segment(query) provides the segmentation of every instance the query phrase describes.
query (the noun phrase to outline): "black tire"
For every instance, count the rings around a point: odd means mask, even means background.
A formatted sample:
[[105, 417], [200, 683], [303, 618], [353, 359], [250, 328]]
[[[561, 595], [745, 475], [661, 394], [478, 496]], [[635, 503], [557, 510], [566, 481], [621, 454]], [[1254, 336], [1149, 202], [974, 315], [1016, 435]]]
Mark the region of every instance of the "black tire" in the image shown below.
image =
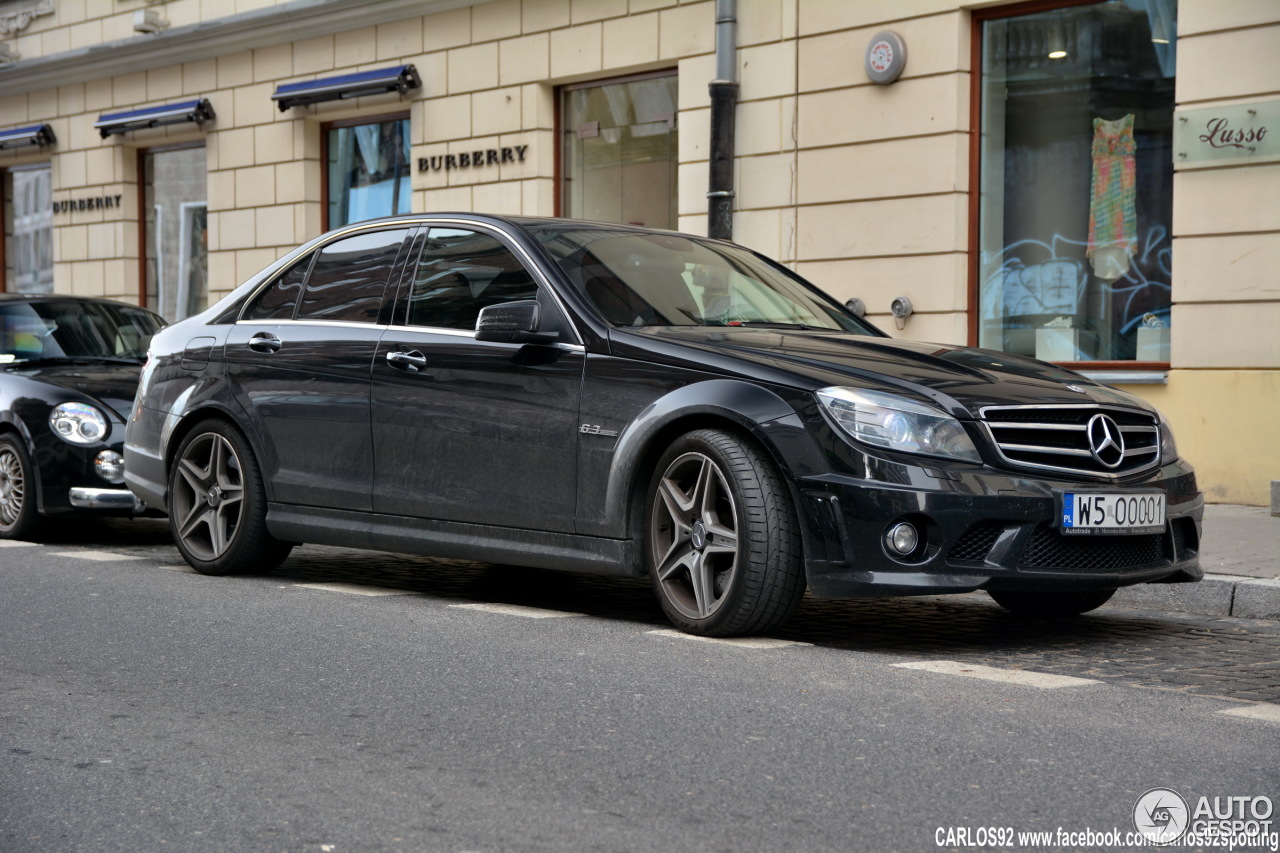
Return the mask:
[[39, 515], [36, 496], [36, 469], [20, 436], [9, 433], [0, 436], [0, 539], [32, 540], [37, 538], [45, 520]]
[[1004, 608], [1015, 614], [1029, 616], [1064, 616], [1077, 615], [1094, 610], [1107, 602], [1115, 593], [1115, 589], [1056, 592], [1028, 591], [988, 591], [988, 595]]
[[266, 498], [259, 469], [251, 447], [238, 430], [219, 418], [201, 422], [181, 441], [169, 473], [169, 521], [174, 540], [185, 560], [198, 572], [208, 575], [235, 575], [267, 572], [279, 565], [290, 553], [293, 545], [274, 539], [266, 529]]
[[774, 465], [760, 450], [728, 433], [709, 429], [686, 433], [669, 447], [656, 466], [657, 474], [647, 493], [644, 529], [647, 566], [664, 613], [675, 626], [688, 633], [722, 637], [762, 633], [780, 627], [796, 610], [805, 589], [800, 529], [787, 487]]

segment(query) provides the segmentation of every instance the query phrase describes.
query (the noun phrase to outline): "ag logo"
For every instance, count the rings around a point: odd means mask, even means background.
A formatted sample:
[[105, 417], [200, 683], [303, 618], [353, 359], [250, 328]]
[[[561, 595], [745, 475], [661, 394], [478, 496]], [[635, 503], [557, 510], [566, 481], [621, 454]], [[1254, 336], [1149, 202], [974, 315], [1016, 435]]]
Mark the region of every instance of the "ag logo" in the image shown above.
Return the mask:
[[1134, 824], [1139, 833], [1155, 844], [1164, 845], [1177, 841], [1186, 831], [1190, 815], [1188, 806], [1184, 798], [1172, 789], [1156, 788], [1148, 791], [1139, 798], [1134, 807]]

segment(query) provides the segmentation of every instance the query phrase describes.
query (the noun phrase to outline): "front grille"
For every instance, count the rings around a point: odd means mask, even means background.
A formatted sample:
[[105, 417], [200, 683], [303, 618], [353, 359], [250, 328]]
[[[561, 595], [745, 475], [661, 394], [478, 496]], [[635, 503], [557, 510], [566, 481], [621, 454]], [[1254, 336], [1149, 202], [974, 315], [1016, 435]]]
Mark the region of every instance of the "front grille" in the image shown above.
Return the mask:
[[1019, 560], [1019, 569], [1119, 570], [1143, 566], [1169, 560], [1164, 534], [1121, 536], [1065, 536], [1049, 525], [1041, 524], [1036, 527]]
[[947, 560], [959, 562], [983, 562], [1005, 527], [1004, 522], [984, 521], [972, 526], [962, 534], [947, 552]]
[[[1160, 440], [1156, 416], [1137, 410], [1091, 405], [987, 407], [981, 411], [981, 423], [1004, 461], [1014, 466], [1034, 469], [1112, 478], [1136, 473], [1156, 466], [1159, 462]], [[1114, 423], [1123, 444], [1123, 456], [1119, 455], [1118, 447], [1106, 448], [1095, 454], [1090, 441], [1090, 425], [1098, 415], [1108, 419], [1106, 430]]]

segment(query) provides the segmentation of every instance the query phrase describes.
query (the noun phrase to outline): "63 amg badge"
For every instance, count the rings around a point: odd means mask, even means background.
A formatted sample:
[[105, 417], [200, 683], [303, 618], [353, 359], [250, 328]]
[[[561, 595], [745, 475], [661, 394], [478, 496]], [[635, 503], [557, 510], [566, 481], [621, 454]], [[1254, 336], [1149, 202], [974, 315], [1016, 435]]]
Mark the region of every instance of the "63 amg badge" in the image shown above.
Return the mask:
[[1134, 823], [1136, 830], [1153, 843], [1160, 845], [1171, 844], [1183, 836], [1187, 829], [1190, 817], [1190, 813], [1186, 800], [1175, 791], [1165, 788], [1154, 788], [1143, 794], [1137, 801], [1134, 808]]

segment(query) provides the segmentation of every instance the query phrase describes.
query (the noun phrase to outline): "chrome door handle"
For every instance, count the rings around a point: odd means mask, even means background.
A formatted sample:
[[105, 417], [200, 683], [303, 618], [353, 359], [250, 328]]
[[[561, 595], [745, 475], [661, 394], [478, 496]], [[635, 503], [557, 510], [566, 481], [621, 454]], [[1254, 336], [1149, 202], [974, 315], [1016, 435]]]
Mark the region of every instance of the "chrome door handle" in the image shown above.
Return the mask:
[[387, 352], [386, 359], [391, 366], [404, 369], [410, 372], [416, 372], [426, 368], [427, 360], [424, 354], [417, 350], [407, 351], [392, 350]]
[[281, 340], [273, 334], [266, 332], [260, 332], [255, 334], [249, 339], [248, 346], [251, 350], [262, 353], [273, 353], [279, 351], [282, 346]]

